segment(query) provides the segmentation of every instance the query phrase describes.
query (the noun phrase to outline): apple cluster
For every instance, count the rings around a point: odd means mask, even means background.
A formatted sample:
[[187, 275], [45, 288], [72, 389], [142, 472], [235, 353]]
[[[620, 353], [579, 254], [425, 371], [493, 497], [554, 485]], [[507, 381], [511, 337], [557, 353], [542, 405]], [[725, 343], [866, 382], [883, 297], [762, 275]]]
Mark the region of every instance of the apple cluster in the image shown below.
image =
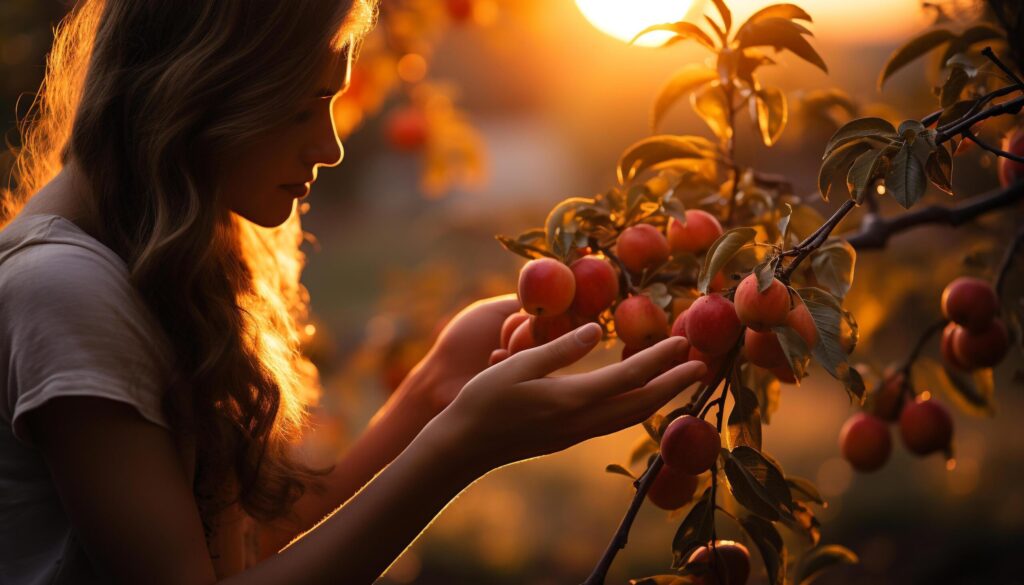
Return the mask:
[[942, 313], [949, 322], [942, 335], [940, 348], [943, 360], [948, 368], [960, 371], [972, 371], [977, 369], [994, 367], [1003, 360], [1009, 350], [1009, 335], [1005, 324], [998, 318], [999, 301], [994, 289], [987, 281], [970, 277], [961, 277], [954, 280], [944, 289], [941, 300]]
[[503, 324], [500, 341], [502, 349], [507, 349], [510, 355], [553, 340], [587, 322], [593, 321], [617, 299], [619, 294], [619, 278], [609, 261], [602, 256], [588, 254], [567, 265], [553, 258], [537, 258], [526, 263], [519, 274], [518, 295], [523, 311], [511, 314]]

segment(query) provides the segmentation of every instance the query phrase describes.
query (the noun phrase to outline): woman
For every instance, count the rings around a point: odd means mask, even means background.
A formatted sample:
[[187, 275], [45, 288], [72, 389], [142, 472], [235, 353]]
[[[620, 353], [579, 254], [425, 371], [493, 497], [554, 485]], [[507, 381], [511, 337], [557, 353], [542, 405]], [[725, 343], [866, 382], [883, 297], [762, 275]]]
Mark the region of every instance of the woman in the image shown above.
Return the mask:
[[375, 21], [375, 0], [189, 0], [83, 0], [59, 28], [32, 118], [25, 124], [11, 191], [5, 192], [0, 245], [0, 370], [5, 399], [0, 405], [0, 577], [3, 583], [370, 583], [385, 570], [444, 506], [472, 481], [498, 466], [552, 452], [642, 421], [705, 372], [699, 361], [680, 364], [688, 343], [672, 337], [618, 364], [585, 374], [548, 377], [594, 349], [601, 330], [591, 323], [548, 344], [508, 357], [496, 349], [500, 325], [519, 305], [513, 296], [479, 301], [458, 314], [349, 451], [329, 470], [309, 469], [290, 451], [304, 427], [306, 409], [317, 397], [316, 369], [297, 352], [307, 304], [298, 278], [303, 262], [296, 200], [306, 195], [319, 167], [338, 165], [343, 153], [331, 120], [331, 103], [344, 89], [358, 42]]

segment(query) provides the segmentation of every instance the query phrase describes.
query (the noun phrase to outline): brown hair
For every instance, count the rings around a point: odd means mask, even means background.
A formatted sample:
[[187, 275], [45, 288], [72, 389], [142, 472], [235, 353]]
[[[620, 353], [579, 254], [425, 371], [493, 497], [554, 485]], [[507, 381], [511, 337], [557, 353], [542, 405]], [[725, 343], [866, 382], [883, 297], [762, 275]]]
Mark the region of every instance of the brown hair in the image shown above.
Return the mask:
[[323, 63], [309, 56], [337, 54], [350, 39], [360, 39], [375, 24], [377, 0], [188, 0], [83, 0], [58, 27], [42, 84], [27, 118], [21, 122], [22, 146], [17, 153], [10, 187], [0, 197], [0, 226], [5, 223], [72, 158], [84, 171], [99, 214], [104, 240], [127, 264], [133, 284], [161, 323], [175, 351], [177, 381], [170, 381], [164, 405], [179, 437], [190, 436], [197, 445], [196, 495], [205, 526], [221, 508], [236, 501], [253, 517], [266, 520], [284, 515], [318, 472], [298, 462], [289, 452], [305, 423], [307, 407], [320, 395], [317, 368], [300, 353], [300, 334], [308, 318], [308, 294], [298, 280], [306, 258], [299, 248], [304, 237], [297, 212], [280, 228], [261, 228], [217, 206], [214, 156], [274, 126], [312, 92]]

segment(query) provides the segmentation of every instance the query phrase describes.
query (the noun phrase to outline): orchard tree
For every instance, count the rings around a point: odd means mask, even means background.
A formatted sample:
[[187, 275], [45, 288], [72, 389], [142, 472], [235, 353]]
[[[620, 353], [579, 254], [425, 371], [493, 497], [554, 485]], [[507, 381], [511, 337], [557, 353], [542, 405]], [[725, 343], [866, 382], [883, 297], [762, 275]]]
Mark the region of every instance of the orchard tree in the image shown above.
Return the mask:
[[[623, 340], [622, 360], [670, 335], [684, 335], [691, 343], [690, 359], [705, 361], [709, 372], [683, 406], [644, 422], [645, 434], [623, 464], [606, 468], [632, 479], [637, 493], [586, 585], [602, 584], [618, 551], [625, 546], [637, 512], [646, 499], [659, 508], [685, 511], [672, 543], [671, 573], [633, 580], [632, 584], [745, 584], [751, 571], [750, 549], [757, 550], [770, 584], [807, 583], [832, 564], [857, 562], [856, 555], [840, 545], [822, 545], [815, 508], [825, 503], [812, 482], [791, 475], [762, 446], [762, 429], [778, 406], [781, 384], [801, 384], [812, 362], [837, 381], [860, 410], [838, 430], [841, 455], [860, 473], [883, 467], [894, 447], [889, 424], [896, 424], [903, 447], [919, 456], [940, 452], [952, 461], [954, 429], [948, 409], [939, 401], [916, 365], [940, 330], [941, 382], [957, 395], [956, 403], [983, 410], [989, 408], [994, 384], [992, 368], [1021, 347], [1021, 298], [1008, 298], [1004, 285], [1024, 236], [1022, 227], [1007, 246], [993, 281], [958, 277], [944, 291], [935, 324], [924, 331], [906, 359], [870, 390], [849, 359], [859, 340], [854, 308], [845, 306], [859, 250], [884, 248], [892, 235], [925, 223], [962, 225], [982, 215], [1019, 202], [1024, 194], [1024, 133], [1018, 127], [998, 146], [980, 134], [984, 121], [1020, 113], [1024, 100], [1021, 73], [1024, 11], [1014, 2], [990, 2], [987, 21], [959, 24], [939, 13], [935, 26], [897, 49], [884, 66], [879, 85], [909, 63], [930, 53], [938, 54], [942, 78], [936, 111], [896, 124], [880, 117], [856, 117], [840, 127], [824, 147], [817, 184], [825, 202], [841, 202], [826, 220], [794, 192], [788, 180], [735, 157], [735, 130], [747, 114], [763, 144], [773, 146], [786, 128], [790, 109], [785, 93], [761, 83], [758, 72], [786, 54], [827, 71], [827, 66], [809, 41], [811, 16], [794, 4], [769, 5], [737, 24], [724, 0], [713, 0], [716, 14], [699, 25], [684, 21], [650, 26], [637, 36], [660, 30], [674, 34], [665, 45], [693, 41], [714, 55], [715, 68], [688, 63], [673, 76], [655, 98], [650, 121], [655, 131], [667, 111], [685, 98], [708, 127], [711, 137], [657, 133], [626, 148], [616, 166], [618, 183], [595, 197], [572, 197], [554, 205], [542, 226], [498, 241], [510, 251], [529, 259], [520, 274], [519, 293], [524, 309], [507, 320], [493, 362], [560, 336], [586, 321], [598, 321], [608, 339]], [[958, 155], [974, 146], [996, 154], [1001, 189], [949, 205], [918, 206], [928, 187], [955, 197], [951, 179]], [[747, 545], [717, 538], [718, 521], [734, 523], [747, 537]], [[857, 209], [860, 219], [855, 228], [834, 236], [841, 221]], [[883, 217], [880, 199], [889, 197], [907, 211]], [[790, 551], [780, 530], [795, 533], [801, 551]], [[836, 102], [847, 99], [833, 91], [814, 99]]]

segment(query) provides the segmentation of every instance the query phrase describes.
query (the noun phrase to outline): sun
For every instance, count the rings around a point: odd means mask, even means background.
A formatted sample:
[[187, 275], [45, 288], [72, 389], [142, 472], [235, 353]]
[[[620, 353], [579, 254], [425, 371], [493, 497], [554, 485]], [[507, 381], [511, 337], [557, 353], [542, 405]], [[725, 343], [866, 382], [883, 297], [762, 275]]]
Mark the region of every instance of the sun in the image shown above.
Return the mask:
[[[656, 24], [675, 22], [686, 19], [691, 20], [695, 16], [699, 17], [698, 11], [703, 8], [704, 0], [576, 0], [577, 6], [589, 22], [604, 33], [627, 42], [646, 27]], [[643, 36], [636, 44], [646, 46], [660, 46], [672, 35], [666, 32], [656, 32]]]

